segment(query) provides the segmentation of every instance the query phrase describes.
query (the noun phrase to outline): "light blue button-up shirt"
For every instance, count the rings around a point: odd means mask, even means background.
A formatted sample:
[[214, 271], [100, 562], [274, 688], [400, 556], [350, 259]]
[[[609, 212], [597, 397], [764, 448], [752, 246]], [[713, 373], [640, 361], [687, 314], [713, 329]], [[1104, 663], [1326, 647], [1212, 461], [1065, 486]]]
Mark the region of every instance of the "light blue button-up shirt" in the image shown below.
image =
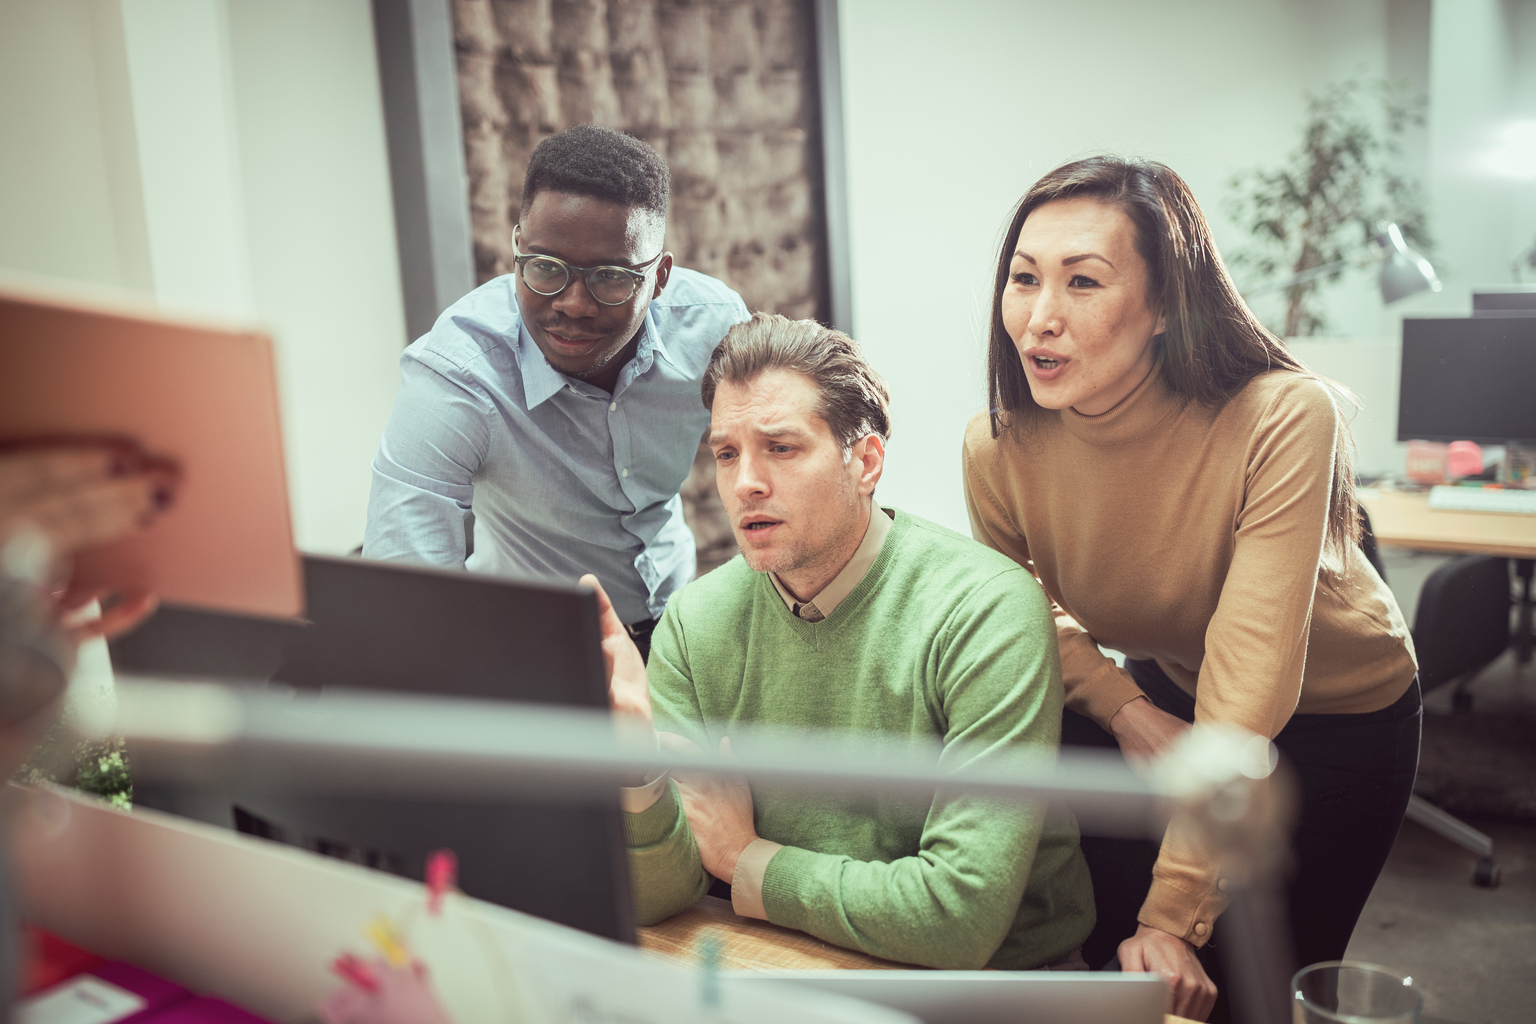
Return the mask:
[[695, 575], [695, 547], [678, 494], [710, 418], [700, 402], [700, 382], [711, 352], [731, 326], [750, 316], [741, 298], [723, 283], [697, 272], [674, 267], [665, 291], [650, 303], [635, 356], [622, 368], [613, 394], [552, 369], [521, 322], [511, 274], [491, 280], [454, 304], [401, 356], [402, 384], [375, 458], [363, 554], [369, 558], [410, 561], [508, 575], [550, 577], [572, 582], [584, 572], [596, 573], [625, 623], [660, 617], [669, 596]]

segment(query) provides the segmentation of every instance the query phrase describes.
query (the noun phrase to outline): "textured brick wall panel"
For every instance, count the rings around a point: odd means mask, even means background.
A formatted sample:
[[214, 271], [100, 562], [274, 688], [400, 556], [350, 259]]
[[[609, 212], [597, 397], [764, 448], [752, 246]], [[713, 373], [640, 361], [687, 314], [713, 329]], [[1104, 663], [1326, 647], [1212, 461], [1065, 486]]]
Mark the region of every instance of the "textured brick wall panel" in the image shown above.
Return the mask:
[[659, 34], [668, 65], [673, 71], [705, 73], [710, 72], [709, 59], [712, 41], [710, 5], [705, 3], [689, 4], [666, 3], [660, 5]]
[[[575, 123], [597, 123], [628, 131], [652, 144], [668, 161], [673, 173], [673, 198], [666, 243], [679, 264], [723, 279], [739, 291], [750, 308], [776, 310], [796, 318], [819, 314], [821, 238], [810, 0], [453, 0], [476, 269], [481, 281], [512, 270], [512, 241], [528, 157], [540, 140]], [[733, 554], [729, 526], [713, 495], [713, 460], [703, 453], [683, 490], [689, 521], [699, 539], [701, 572]]]

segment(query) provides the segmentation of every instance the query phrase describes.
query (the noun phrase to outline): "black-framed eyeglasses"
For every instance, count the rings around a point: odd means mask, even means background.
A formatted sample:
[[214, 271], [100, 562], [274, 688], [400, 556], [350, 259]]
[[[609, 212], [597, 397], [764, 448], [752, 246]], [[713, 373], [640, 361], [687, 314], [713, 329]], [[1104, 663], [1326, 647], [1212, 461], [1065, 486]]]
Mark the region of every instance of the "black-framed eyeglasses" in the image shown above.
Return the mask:
[[552, 256], [521, 253], [514, 237], [514, 261], [525, 285], [536, 294], [547, 297], [558, 296], [568, 287], [574, 275], [583, 275], [588, 292], [597, 303], [610, 306], [618, 306], [629, 302], [646, 279], [648, 269], [665, 255], [665, 250], [636, 268], [611, 265], [591, 267], [578, 267]]

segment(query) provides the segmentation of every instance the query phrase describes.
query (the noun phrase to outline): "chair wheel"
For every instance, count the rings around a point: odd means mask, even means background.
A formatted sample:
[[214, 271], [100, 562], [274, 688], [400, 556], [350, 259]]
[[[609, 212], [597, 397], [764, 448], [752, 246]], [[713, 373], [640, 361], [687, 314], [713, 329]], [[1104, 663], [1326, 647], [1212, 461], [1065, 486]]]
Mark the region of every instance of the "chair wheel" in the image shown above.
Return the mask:
[[1501, 881], [1501, 870], [1497, 862], [1492, 857], [1480, 857], [1473, 863], [1472, 880], [1475, 885], [1486, 888], [1495, 888], [1499, 886]]
[[1452, 696], [1452, 704], [1454, 712], [1463, 713], [1470, 713], [1473, 709], [1473, 696], [1469, 691], [1462, 689], [1457, 689]]

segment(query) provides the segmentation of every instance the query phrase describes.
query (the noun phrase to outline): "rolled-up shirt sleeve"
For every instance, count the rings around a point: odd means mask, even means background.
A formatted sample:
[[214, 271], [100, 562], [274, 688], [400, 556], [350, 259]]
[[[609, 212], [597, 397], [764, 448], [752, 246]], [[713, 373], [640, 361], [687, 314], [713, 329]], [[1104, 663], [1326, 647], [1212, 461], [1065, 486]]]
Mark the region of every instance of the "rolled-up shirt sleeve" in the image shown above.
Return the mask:
[[463, 568], [470, 549], [474, 477], [487, 453], [493, 405], [472, 379], [436, 362], [431, 353], [419, 354], [412, 347], [401, 356], [402, 384], [374, 460], [363, 555], [373, 559], [409, 561], [428, 565]]

